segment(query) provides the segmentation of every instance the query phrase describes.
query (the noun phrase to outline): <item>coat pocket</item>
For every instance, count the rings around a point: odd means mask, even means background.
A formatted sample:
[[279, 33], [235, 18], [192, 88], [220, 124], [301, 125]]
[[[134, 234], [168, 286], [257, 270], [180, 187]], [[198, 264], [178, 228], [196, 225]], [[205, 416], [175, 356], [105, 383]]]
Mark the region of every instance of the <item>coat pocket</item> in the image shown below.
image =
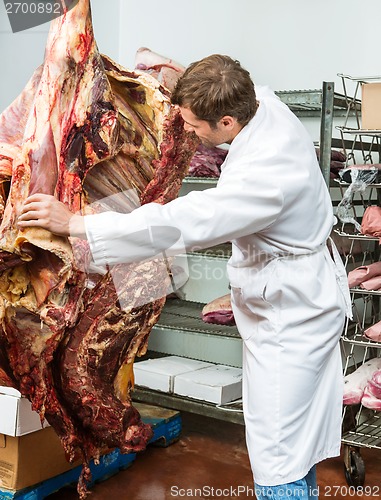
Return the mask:
[[271, 300], [273, 286], [272, 282], [275, 278], [276, 261], [271, 261], [267, 266], [256, 273], [252, 273], [251, 279], [246, 281], [241, 288], [236, 287], [232, 287], [232, 304], [235, 309], [234, 313], [240, 334], [243, 339], [247, 340], [259, 331], [269, 331], [273, 329], [275, 313], [274, 306]]

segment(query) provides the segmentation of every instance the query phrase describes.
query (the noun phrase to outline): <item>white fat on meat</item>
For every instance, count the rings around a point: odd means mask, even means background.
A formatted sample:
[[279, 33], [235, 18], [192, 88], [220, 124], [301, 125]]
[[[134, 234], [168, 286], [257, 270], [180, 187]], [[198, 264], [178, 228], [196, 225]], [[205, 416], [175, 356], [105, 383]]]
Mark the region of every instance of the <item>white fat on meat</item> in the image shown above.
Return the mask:
[[147, 72], [155, 78], [170, 91], [173, 91], [178, 79], [185, 72], [185, 67], [172, 59], [161, 55], [145, 47], [142, 47], [137, 50], [135, 58], [135, 68], [142, 71]]
[[232, 309], [231, 301], [231, 297], [230, 293], [215, 299], [209, 303], [205, 305], [202, 311], [202, 320], [207, 323], [221, 324], [231, 326], [235, 324], [234, 315]]
[[363, 396], [361, 400], [362, 405], [367, 408], [372, 410], [381, 411], [381, 399], [377, 398], [372, 392], [370, 386], [371, 385], [367, 385], [364, 390], [364, 392]]
[[381, 358], [373, 358], [360, 366], [360, 367], [350, 374], [344, 377], [344, 387], [343, 404], [348, 405], [359, 404], [362, 400], [366, 386], [373, 375], [377, 370], [381, 369]]

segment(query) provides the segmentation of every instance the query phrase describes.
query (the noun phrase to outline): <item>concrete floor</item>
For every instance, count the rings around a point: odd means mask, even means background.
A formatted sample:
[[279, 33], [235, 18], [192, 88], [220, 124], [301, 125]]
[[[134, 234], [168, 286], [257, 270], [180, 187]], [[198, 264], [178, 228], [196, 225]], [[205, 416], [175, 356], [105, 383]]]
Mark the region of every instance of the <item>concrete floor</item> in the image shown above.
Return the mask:
[[[95, 485], [88, 500], [170, 500], [176, 498], [196, 498], [200, 499], [219, 498], [255, 498], [250, 491], [252, 487], [252, 477], [245, 445], [244, 426], [190, 414], [182, 413], [183, 430], [179, 441], [166, 448], [161, 448], [150, 445], [145, 452], [139, 455], [129, 468], [106, 480]], [[356, 494], [347, 485], [343, 470], [343, 457], [330, 459], [318, 465], [318, 480], [320, 499], [326, 498], [327, 500], [357, 498], [381, 500], [381, 450], [361, 448], [361, 454], [366, 464], [366, 475], [364, 495]], [[78, 500], [75, 489], [66, 488], [50, 496], [47, 500]], [[202, 495], [195, 489], [204, 489]], [[224, 492], [216, 490], [228, 490]]]

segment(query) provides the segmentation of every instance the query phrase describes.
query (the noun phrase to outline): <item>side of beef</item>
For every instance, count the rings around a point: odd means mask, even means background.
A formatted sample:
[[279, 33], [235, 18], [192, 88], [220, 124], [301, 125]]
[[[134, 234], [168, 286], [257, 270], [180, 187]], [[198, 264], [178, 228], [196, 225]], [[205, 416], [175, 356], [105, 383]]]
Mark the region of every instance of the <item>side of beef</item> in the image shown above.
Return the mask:
[[[32, 402], [32, 407], [55, 428], [70, 460], [80, 456], [83, 462], [83, 471], [78, 486], [80, 498], [87, 496], [86, 483], [90, 479], [89, 460], [97, 458], [103, 446], [118, 446], [123, 451], [142, 450], [151, 436], [151, 429], [143, 424], [138, 413], [131, 403], [132, 367], [135, 356], [145, 352], [150, 331], [160, 315], [170, 280], [167, 262], [148, 261], [143, 264], [104, 270], [98, 274], [88, 268], [89, 251], [86, 243], [73, 238], [62, 238], [35, 227], [21, 232], [17, 225], [17, 218], [26, 197], [35, 192], [51, 193], [75, 211], [93, 213], [104, 209], [104, 199], [122, 194], [130, 210], [146, 202], [165, 203], [176, 197], [198, 142], [196, 136], [185, 133], [180, 113], [170, 105], [169, 91], [151, 76], [137, 70], [129, 71], [98, 52], [93, 33], [89, 0], [80, 0], [77, 5], [52, 22], [42, 67], [38, 69], [22, 94], [0, 117], [0, 185], [8, 187], [0, 191], [4, 208], [0, 229], [0, 298], [2, 302], [0, 338], [0, 382], [15, 386]], [[114, 280], [119, 274], [118, 291]]]

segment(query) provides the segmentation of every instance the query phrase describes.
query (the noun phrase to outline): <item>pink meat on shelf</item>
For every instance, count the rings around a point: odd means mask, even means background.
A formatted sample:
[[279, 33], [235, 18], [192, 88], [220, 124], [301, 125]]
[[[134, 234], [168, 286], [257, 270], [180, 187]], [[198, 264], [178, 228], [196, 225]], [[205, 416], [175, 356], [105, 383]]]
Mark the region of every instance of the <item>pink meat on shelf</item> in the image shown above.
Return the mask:
[[[181, 114], [170, 104], [169, 93], [156, 79], [142, 72], [127, 70], [98, 52], [93, 33], [89, 0], [80, 0], [76, 6], [52, 22], [47, 43], [44, 63], [34, 74], [22, 93], [0, 117], [0, 298], [1, 306], [0, 351], [0, 384], [16, 387], [30, 400], [34, 409], [53, 426], [60, 438], [69, 460], [82, 457], [83, 469], [77, 488], [82, 499], [87, 495], [87, 483], [90, 478], [89, 461], [97, 458], [104, 447], [118, 447], [124, 452], [143, 450], [152, 434], [151, 427], [144, 424], [131, 402], [130, 391], [133, 385], [132, 367], [135, 357], [145, 353], [150, 331], [160, 315], [171, 281], [167, 267], [160, 261], [116, 267], [104, 274], [88, 267], [89, 250], [86, 242], [72, 238], [62, 238], [37, 228], [20, 231], [16, 220], [27, 196], [38, 191], [54, 195], [73, 210], [85, 213], [101, 210], [104, 198], [122, 193], [130, 209], [148, 202], [166, 203], [177, 196], [191, 158], [198, 145], [196, 136], [185, 133]], [[114, 284], [117, 277], [119, 285], [117, 294]]]
[[363, 282], [364, 284], [368, 283], [368, 284], [363, 287], [369, 289], [369, 284], [372, 283], [370, 280], [376, 279], [375, 283], [379, 283], [379, 279], [381, 282], [381, 262], [375, 262], [367, 266], [360, 266], [353, 270], [348, 273], [348, 284], [350, 288], [355, 287], [361, 285]]
[[361, 403], [365, 388], [375, 372], [381, 368], [381, 358], [373, 358], [370, 360], [365, 362], [353, 372], [344, 377], [344, 384], [343, 405], [349, 405], [357, 404]]
[[377, 370], [379, 371], [374, 372], [371, 378], [368, 382], [367, 386], [369, 393], [376, 397], [376, 398], [381, 399], [381, 370]]
[[202, 319], [205, 323], [209, 323], [225, 325], [231, 326], [235, 325], [235, 321], [231, 303], [231, 296], [232, 295], [228, 294], [221, 297], [215, 299], [209, 303], [204, 306], [202, 310]]
[[365, 388], [363, 396], [361, 400], [361, 403], [364, 407], [372, 410], [381, 411], [381, 399], [377, 398], [371, 391], [369, 386], [368, 384]]
[[375, 205], [371, 205], [365, 209], [361, 224], [361, 233], [368, 236], [380, 238], [381, 240], [381, 207]]
[[364, 333], [365, 337], [366, 337], [376, 342], [381, 342], [381, 320], [365, 330]]

